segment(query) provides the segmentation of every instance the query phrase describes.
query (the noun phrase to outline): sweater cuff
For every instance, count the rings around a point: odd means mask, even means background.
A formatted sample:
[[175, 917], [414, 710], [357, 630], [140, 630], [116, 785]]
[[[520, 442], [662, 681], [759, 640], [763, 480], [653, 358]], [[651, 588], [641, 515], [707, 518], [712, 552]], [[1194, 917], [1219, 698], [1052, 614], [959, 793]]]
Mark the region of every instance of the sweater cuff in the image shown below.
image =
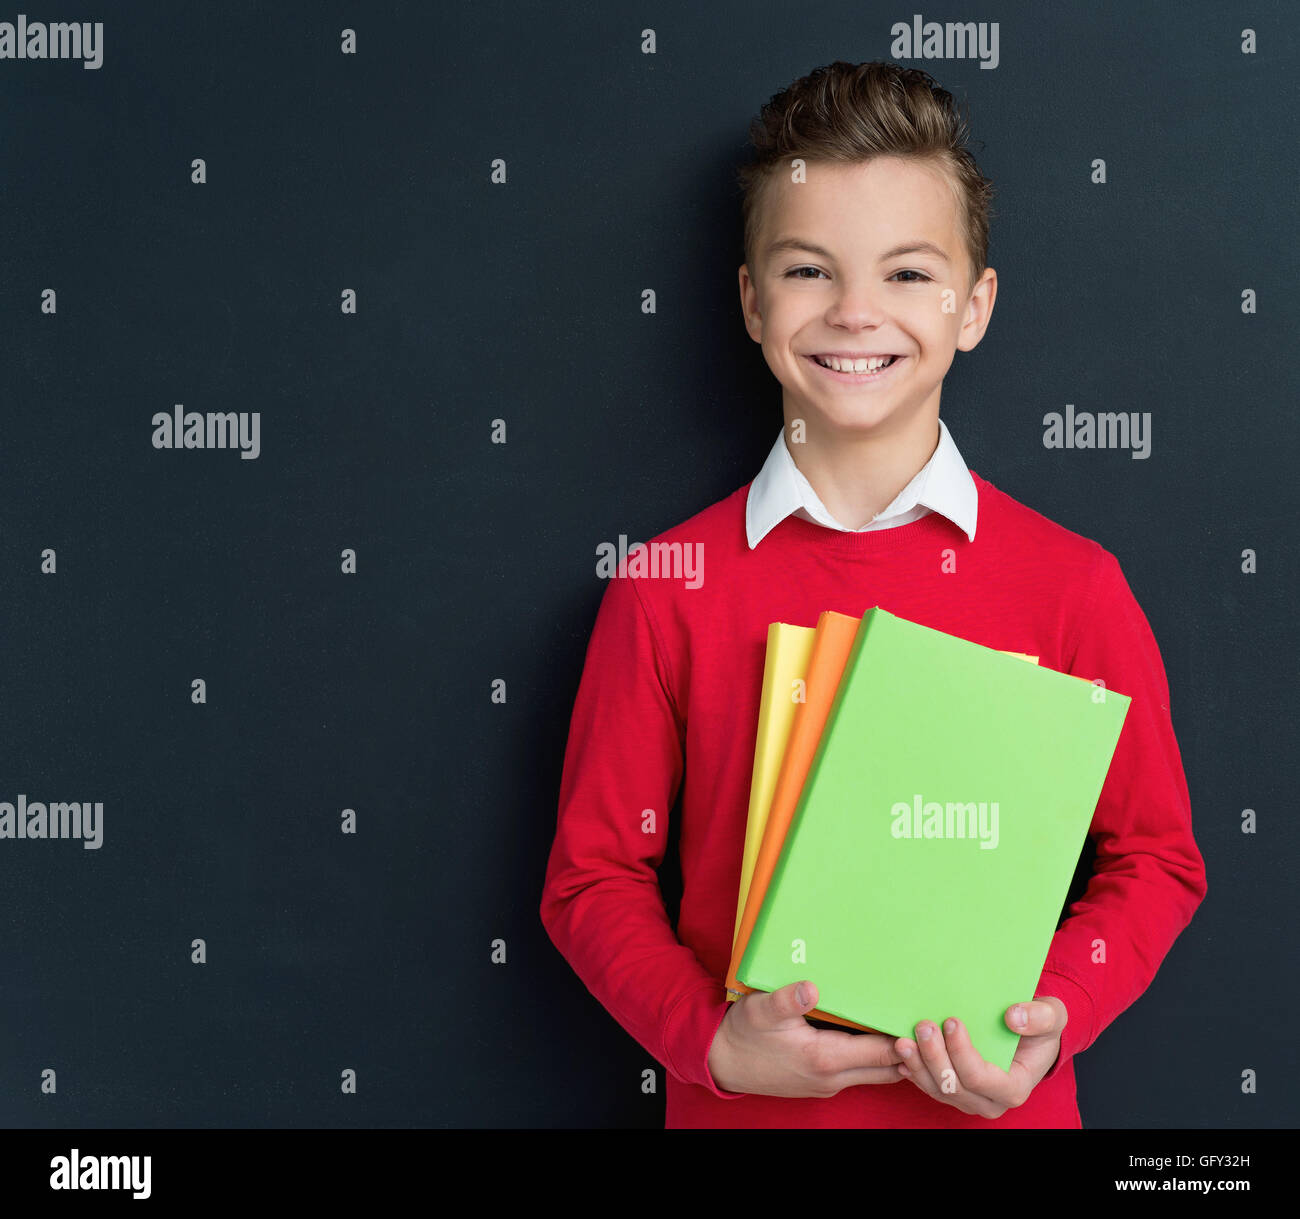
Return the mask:
[[685, 994], [671, 1010], [666, 1021], [663, 1040], [666, 1054], [665, 1066], [678, 1080], [706, 1088], [714, 1095], [722, 1099], [738, 1099], [746, 1094], [719, 1089], [713, 1079], [707, 1064], [708, 1054], [717, 1031], [731, 1005], [725, 999], [725, 992], [721, 983], [714, 983]]
[[1049, 1071], [1043, 1076], [1044, 1081], [1054, 1079], [1075, 1054], [1080, 1052], [1092, 1042], [1091, 1032], [1094, 1014], [1092, 999], [1086, 990], [1072, 979], [1051, 969], [1044, 969], [1034, 998], [1055, 997], [1065, 1005], [1068, 1019], [1061, 1036], [1060, 1049], [1057, 1059]]

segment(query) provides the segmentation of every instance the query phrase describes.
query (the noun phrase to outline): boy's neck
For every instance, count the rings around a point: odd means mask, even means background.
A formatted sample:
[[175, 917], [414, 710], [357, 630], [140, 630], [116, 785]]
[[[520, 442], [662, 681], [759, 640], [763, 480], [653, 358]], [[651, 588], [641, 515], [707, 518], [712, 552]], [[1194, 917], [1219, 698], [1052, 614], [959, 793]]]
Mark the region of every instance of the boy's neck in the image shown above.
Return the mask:
[[849, 529], [861, 529], [889, 504], [929, 461], [937, 448], [940, 436], [937, 402], [903, 427], [883, 436], [850, 433], [815, 427], [812, 419], [807, 420], [804, 442], [790, 444], [790, 410], [786, 412], [785, 440], [794, 462], [835, 520]]

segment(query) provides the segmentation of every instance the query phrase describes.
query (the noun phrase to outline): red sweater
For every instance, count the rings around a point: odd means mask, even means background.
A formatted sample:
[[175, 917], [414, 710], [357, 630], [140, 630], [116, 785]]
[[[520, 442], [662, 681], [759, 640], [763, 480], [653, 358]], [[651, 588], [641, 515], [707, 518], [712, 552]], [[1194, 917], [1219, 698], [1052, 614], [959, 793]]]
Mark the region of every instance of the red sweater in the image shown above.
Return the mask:
[[[1171, 723], [1166, 675], [1152, 632], [1112, 553], [1020, 504], [972, 471], [979, 495], [976, 540], [938, 513], [884, 531], [842, 532], [789, 516], [750, 551], [744, 521], [749, 484], [652, 541], [699, 544], [703, 581], [623, 574], [610, 579], [597, 614], [573, 711], [561, 783], [557, 830], [546, 874], [540, 914], [550, 937], [595, 997], [665, 1070], [667, 1127], [1079, 1127], [1073, 1059], [1139, 996], [1206, 893], [1205, 865], [1192, 836], [1189, 795]], [[827, 608], [856, 617], [873, 606], [992, 648], [1036, 654], [1043, 665], [1096, 680], [1133, 699], [1090, 830], [1098, 851], [1091, 883], [1053, 939], [1036, 995], [1059, 997], [1069, 1012], [1059, 1059], [1022, 1105], [991, 1121], [934, 1100], [909, 1081], [850, 1087], [829, 1098], [784, 1098], [719, 1091], [706, 1066], [711, 1041], [728, 1008], [723, 985], [732, 942], [768, 624], [777, 620], [811, 627]], [[658, 882], [670, 810], [681, 791], [680, 854], [683, 894], [676, 933], [668, 918]], [[645, 809], [655, 812], [656, 833], [643, 832]], [[1104, 963], [1093, 963], [1097, 940], [1105, 941]]]

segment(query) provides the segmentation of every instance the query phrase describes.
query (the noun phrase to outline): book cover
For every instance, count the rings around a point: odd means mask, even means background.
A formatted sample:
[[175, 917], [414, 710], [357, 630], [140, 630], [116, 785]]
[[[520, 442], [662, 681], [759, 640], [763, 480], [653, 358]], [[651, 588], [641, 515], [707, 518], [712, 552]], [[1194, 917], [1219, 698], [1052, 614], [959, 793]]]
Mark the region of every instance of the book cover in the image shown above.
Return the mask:
[[[820, 616], [818, 628], [804, 628], [782, 623], [770, 623], [760, 710], [760, 718], [735, 927], [726, 996], [730, 1002], [755, 989], [739, 981], [736, 972], [764, 896], [836, 690], [861, 620], [827, 610]], [[810, 683], [816, 688], [811, 713], [804, 713], [791, 763], [776, 798], [778, 780], [799, 706], [808, 703], [807, 690]], [[789, 710], [777, 704], [774, 716], [763, 726], [771, 691], [777, 687], [792, 690]], [[815, 1008], [807, 1014], [811, 1018], [862, 1031], [873, 1031], [858, 1023]], [[819, 628], [825, 628], [814, 674], [813, 651]], [[753, 879], [760, 849], [764, 849], [764, 861], [755, 884]], [[1017, 652], [1007, 653], [1034, 664], [1039, 657]], [[774, 803], [780, 811], [769, 829], [769, 813]], [[744, 915], [752, 888], [755, 894], [748, 918]], [[807, 674], [802, 683], [797, 682], [800, 674]]]

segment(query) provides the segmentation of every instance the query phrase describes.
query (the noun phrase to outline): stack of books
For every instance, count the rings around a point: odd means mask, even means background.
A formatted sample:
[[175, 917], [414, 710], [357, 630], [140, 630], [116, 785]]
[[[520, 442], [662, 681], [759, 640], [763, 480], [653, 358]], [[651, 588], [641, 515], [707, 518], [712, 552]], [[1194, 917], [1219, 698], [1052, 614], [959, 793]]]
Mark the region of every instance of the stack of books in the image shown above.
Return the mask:
[[1131, 699], [1099, 683], [1039, 666], [1035, 656], [992, 649], [901, 618], [875, 607], [859, 619], [826, 610], [815, 628], [773, 622], [769, 628], [727, 998], [808, 978], [818, 986], [818, 1007], [808, 1015], [843, 1027], [913, 1037], [918, 1021], [960, 1018], [984, 1059], [1007, 1070], [1020, 1038], [1003, 1021], [1007, 1007], [1033, 997]]

